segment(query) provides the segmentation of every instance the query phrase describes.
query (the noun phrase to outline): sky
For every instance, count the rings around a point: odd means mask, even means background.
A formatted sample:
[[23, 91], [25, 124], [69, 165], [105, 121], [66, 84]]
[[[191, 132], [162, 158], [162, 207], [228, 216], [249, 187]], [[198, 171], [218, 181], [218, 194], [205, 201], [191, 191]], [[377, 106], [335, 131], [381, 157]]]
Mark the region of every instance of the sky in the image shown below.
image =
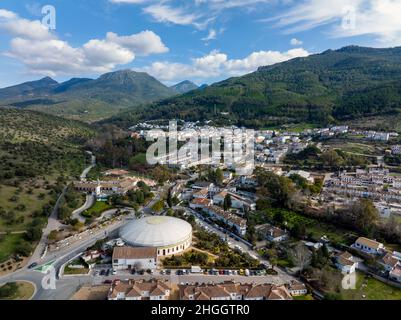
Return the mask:
[[0, 0], [0, 88], [49, 76], [60, 82], [75, 77], [86, 77], [95, 78], [104, 73], [124, 69], [146, 72], [168, 85], [189, 79], [197, 84], [208, 84], [234, 76], [239, 76], [255, 71], [258, 67], [349, 45], [377, 47], [392, 47], [401, 45], [401, 0], [177, 0], [18, 0]]

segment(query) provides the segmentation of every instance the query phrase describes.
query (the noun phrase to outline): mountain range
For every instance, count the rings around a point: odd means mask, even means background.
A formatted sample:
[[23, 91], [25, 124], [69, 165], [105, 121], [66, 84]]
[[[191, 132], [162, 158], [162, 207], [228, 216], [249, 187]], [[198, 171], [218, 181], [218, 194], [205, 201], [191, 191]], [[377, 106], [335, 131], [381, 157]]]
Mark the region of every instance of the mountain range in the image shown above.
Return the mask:
[[145, 73], [124, 70], [105, 74], [95, 80], [75, 78], [60, 84], [50, 78], [43, 79], [0, 90], [0, 104], [38, 110], [67, 117], [90, 121], [112, 117], [107, 121], [129, 126], [134, 121], [178, 118], [188, 120], [213, 120], [221, 124], [233, 123], [247, 126], [266, 127], [280, 124], [305, 122], [324, 125], [351, 119], [375, 116], [401, 114], [401, 47], [381, 49], [351, 46], [336, 50], [328, 50], [322, 53], [260, 68], [255, 72], [241, 77], [232, 78], [207, 86], [198, 87], [187, 80], [170, 88]]
[[122, 70], [105, 74], [96, 79], [78, 78], [74, 78], [68, 81], [60, 83], [48, 77], [35, 81], [29, 82], [6, 88], [0, 90], [0, 97], [1, 105], [5, 105], [22, 108], [27, 108], [78, 119], [93, 120], [110, 116], [126, 108], [148, 103], [179, 94], [174, 88], [169, 88], [154, 78], [145, 73], [136, 72], [128, 70]]
[[214, 120], [218, 123], [233, 123], [246, 126], [267, 127], [281, 124], [306, 122], [323, 125], [351, 119], [388, 114], [399, 114], [401, 109], [401, 47], [383, 49], [350, 46], [337, 50], [329, 50], [322, 53], [269, 66], [259, 68], [256, 72], [240, 77], [231, 78], [204, 88], [156, 102], [147, 107], [145, 112], [132, 109], [110, 120], [119, 123], [129, 122], [146, 119], [150, 120], [176, 118], [188, 120]]
[[172, 89], [176, 91], [177, 93], [182, 94], [195, 90], [199, 88], [197, 85], [190, 81], [187, 80], [170, 87]]

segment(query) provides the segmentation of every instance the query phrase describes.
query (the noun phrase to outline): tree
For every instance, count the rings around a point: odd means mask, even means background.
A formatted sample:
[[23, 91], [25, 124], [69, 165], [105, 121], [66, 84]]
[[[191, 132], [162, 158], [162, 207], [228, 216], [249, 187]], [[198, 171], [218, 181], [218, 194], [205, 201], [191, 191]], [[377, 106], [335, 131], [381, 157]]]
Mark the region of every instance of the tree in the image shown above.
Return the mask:
[[232, 204], [232, 199], [230, 194], [227, 194], [224, 199], [223, 206], [225, 211], [226, 210], [227, 210], [231, 208]]
[[29, 256], [32, 250], [31, 244], [26, 241], [21, 241], [15, 248], [15, 253], [18, 254], [23, 255], [21, 256], [27, 257]]
[[300, 222], [296, 222], [298, 223], [295, 223], [291, 231], [292, 231], [292, 235], [296, 238], [300, 239], [304, 239], [306, 236], [306, 228], [304, 224]]
[[273, 221], [278, 224], [280, 224], [284, 223], [285, 219], [284, 214], [280, 211], [276, 213], [273, 217]]
[[311, 264], [313, 267], [321, 269], [328, 264], [330, 256], [328, 249], [326, 245], [323, 245], [323, 246], [314, 252], [313, 251], [312, 257]]
[[160, 212], [164, 209], [164, 202], [162, 201], [158, 201], [153, 205], [152, 210], [159, 213]]
[[358, 229], [368, 235], [379, 220], [379, 214], [372, 201], [368, 199], [361, 199], [355, 202], [354, 202], [351, 208], [351, 213], [355, 222], [355, 225]]
[[18, 287], [17, 283], [13, 282], [9, 282], [11, 283], [7, 283], [0, 287], [0, 298], [10, 298], [16, 295], [18, 291]]
[[322, 160], [324, 165], [327, 166], [332, 167], [336, 167], [336, 168], [342, 165], [343, 163], [343, 158], [334, 150], [330, 150], [322, 154]]
[[291, 254], [293, 260], [295, 264], [300, 270], [301, 273], [310, 265], [311, 261], [311, 253], [302, 242], [298, 243], [294, 249], [292, 249]]
[[27, 230], [25, 236], [28, 241], [39, 241], [42, 235], [42, 229], [40, 225], [31, 225]]
[[255, 172], [258, 182], [261, 187], [260, 192], [263, 196], [272, 199], [277, 206], [283, 206], [291, 209], [294, 196], [297, 190], [294, 188], [294, 184], [289, 178], [277, 175], [260, 168], [258, 168]]
[[169, 188], [167, 195], [167, 199], [166, 201], [169, 207], [171, 208], [173, 207], [173, 203], [172, 194], [171, 188]]
[[224, 177], [223, 175], [223, 171], [222, 170], [218, 168], [219, 169], [216, 169], [215, 173], [215, 177], [214, 182], [218, 185], [222, 185]]

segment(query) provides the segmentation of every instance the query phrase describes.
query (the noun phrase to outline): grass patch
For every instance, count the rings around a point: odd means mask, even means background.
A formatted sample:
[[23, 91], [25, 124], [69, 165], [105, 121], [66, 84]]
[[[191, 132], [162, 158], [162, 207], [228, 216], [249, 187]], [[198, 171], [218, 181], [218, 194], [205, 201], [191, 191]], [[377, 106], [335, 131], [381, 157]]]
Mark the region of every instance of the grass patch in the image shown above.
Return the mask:
[[292, 298], [295, 300], [302, 300], [302, 301], [306, 300], [311, 301], [311, 300], [315, 300], [311, 294], [306, 294], [308, 295], [300, 296], [296, 296]]
[[33, 295], [35, 291], [34, 287], [31, 283], [23, 281], [19, 281], [14, 283], [17, 285], [17, 291], [10, 295], [5, 297], [0, 298], [0, 300], [29, 300]]
[[81, 275], [90, 273], [88, 268], [81, 268], [83, 269], [75, 268], [71, 268], [68, 266], [66, 266], [64, 270], [64, 274], [67, 275]]
[[9, 259], [9, 258], [15, 251], [16, 247], [23, 238], [23, 234], [11, 234], [7, 235], [0, 235], [0, 263], [5, 261]]
[[91, 208], [85, 211], [82, 215], [89, 218], [92, 217], [98, 217], [104, 212], [112, 208], [113, 207], [106, 202], [101, 201], [97, 201]]
[[337, 227], [324, 222], [319, 221], [315, 219], [307, 217], [295, 212], [287, 210], [275, 208], [271, 208], [263, 211], [253, 212], [250, 218], [251, 223], [255, 225], [274, 222], [274, 216], [279, 213], [282, 213], [284, 219], [287, 223], [287, 228], [291, 229], [294, 225], [299, 224], [304, 225], [306, 229], [307, 234], [311, 236], [315, 240], [319, 240], [324, 234], [333, 242], [338, 243], [347, 244], [350, 232], [348, 230]]
[[356, 290], [342, 290], [341, 294], [342, 294], [343, 299], [348, 300], [401, 300], [401, 289], [393, 287], [361, 273], [357, 273], [357, 279]]

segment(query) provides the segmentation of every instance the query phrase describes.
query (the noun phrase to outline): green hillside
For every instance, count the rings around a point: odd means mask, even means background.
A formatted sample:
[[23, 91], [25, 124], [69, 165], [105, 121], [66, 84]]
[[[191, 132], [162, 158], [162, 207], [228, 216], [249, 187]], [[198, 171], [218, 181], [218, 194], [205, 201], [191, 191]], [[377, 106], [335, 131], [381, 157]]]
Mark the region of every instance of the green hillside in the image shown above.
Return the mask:
[[109, 117], [122, 111], [129, 107], [133, 107], [176, 95], [178, 94], [175, 90], [167, 87], [154, 78], [145, 73], [141, 73], [127, 70], [120, 70], [122, 71], [113, 72], [102, 75], [97, 80], [75, 78], [60, 84], [50, 78], [46, 78], [36, 81], [22, 84], [8, 88], [0, 89], [0, 105], [40, 111], [63, 117], [88, 121], [93, 121]]
[[335, 51], [330, 50], [323, 53], [261, 68], [256, 72], [237, 78], [232, 78], [199, 90], [192, 91], [184, 95], [167, 99], [151, 105], [145, 111], [131, 110], [113, 118], [112, 121], [124, 125], [138, 119], [160, 119], [179, 118], [189, 120], [216, 120], [219, 124], [228, 122], [244, 125], [263, 127], [287, 123], [298, 123], [303, 122], [325, 124], [339, 120], [349, 120], [367, 116], [399, 113], [401, 109], [401, 47], [389, 49], [376, 49], [351, 46]]
[[[38, 239], [32, 234], [19, 234], [23, 231], [34, 229], [40, 229], [46, 221], [63, 186], [70, 180], [78, 177], [88, 162], [88, 158], [82, 147], [87, 139], [95, 134], [94, 130], [82, 123], [28, 110], [14, 109], [2, 107], [0, 111], [0, 263], [7, 259], [11, 254], [16, 253], [24, 255], [29, 254], [30, 246]], [[7, 234], [10, 232], [17, 232], [18, 234]]]

